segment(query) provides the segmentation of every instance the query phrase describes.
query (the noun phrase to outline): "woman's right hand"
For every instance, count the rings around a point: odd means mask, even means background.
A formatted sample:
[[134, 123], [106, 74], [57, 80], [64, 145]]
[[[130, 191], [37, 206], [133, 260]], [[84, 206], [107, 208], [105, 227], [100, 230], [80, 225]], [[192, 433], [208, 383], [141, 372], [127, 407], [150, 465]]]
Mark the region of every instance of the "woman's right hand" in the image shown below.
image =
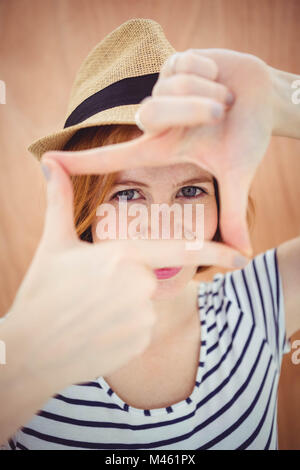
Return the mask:
[[43, 235], [32, 262], [18, 291], [13, 304], [5, 321], [11, 322], [11, 326], [23, 330], [19, 354], [24, 358], [24, 365], [29, 372], [43, 377], [45, 381], [55, 381], [58, 386], [89, 380], [93, 377], [110, 373], [123, 365], [147, 347], [155, 320], [150, 300], [151, 295], [156, 287], [156, 278], [152, 271], [145, 263], [146, 257], [134, 249], [133, 245], [124, 241], [106, 241], [100, 244], [91, 244], [80, 241], [76, 233], [73, 220], [73, 189], [69, 177], [58, 163], [49, 160], [50, 177], [47, 187], [48, 204]]
[[155, 267], [180, 265], [189, 263], [202, 265], [219, 264], [230, 268], [239, 267], [234, 261], [240, 257], [236, 250], [216, 242], [204, 242], [203, 250], [191, 251], [186, 250], [184, 240], [115, 240], [92, 244], [79, 240], [74, 225], [73, 200], [73, 187], [69, 176], [60, 164], [54, 160], [44, 160], [50, 170], [50, 177], [47, 183], [47, 197], [48, 203], [43, 234], [32, 262], [18, 291], [6, 321], [10, 326], [10, 331], [16, 328], [21, 338], [19, 354], [25, 369], [32, 375], [57, 390], [74, 383], [80, 383], [111, 373], [145, 350], [151, 341], [151, 332], [155, 322], [155, 314], [152, 308], [151, 297], [156, 288], [157, 281], [153, 271]]

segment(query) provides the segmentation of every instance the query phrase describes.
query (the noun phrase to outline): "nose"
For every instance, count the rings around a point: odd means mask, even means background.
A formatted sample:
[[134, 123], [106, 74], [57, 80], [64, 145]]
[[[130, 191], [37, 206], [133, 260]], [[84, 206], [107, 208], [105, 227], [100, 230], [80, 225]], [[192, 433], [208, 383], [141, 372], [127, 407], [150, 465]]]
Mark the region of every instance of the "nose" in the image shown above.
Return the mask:
[[139, 234], [138, 238], [155, 239], [184, 239], [191, 240], [195, 238], [193, 223], [193, 211], [190, 210], [186, 212], [185, 211], [181, 204], [171, 205], [165, 203], [163, 204], [152, 204], [147, 207], [147, 216], [144, 212], [142, 217], [139, 221]]

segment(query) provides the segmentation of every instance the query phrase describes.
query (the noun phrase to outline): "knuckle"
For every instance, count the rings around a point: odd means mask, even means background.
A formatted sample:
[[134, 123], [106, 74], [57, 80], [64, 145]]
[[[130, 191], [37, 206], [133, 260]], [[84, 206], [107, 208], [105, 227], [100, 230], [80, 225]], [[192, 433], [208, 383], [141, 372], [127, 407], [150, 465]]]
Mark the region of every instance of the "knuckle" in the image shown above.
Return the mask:
[[140, 118], [143, 123], [147, 123], [147, 120], [151, 122], [154, 117], [155, 119], [155, 114], [156, 114], [155, 110], [156, 106], [155, 98], [151, 96], [146, 98], [141, 102], [142, 106], [140, 109]]
[[224, 101], [226, 100], [228, 94], [228, 90], [229, 91], [227, 87], [221, 84], [216, 84], [217, 88], [217, 92], [221, 100]]
[[215, 60], [208, 56], [204, 54], [203, 53], [201, 49], [190, 48], [190, 49], [186, 50], [189, 51], [193, 56], [195, 61], [202, 64], [204, 70], [208, 68], [210, 73], [210, 78], [214, 80], [215, 80], [218, 74], [218, 66]]
[[140, 103], [140, 105], [145, 105], [150, 101], [151, 103], [152, 97], [153, 96], [148, 96], [144, 98]]
[[197, 57], [194, 52], [190, 49], [189, 49], [182, 53], [181, 61], [182, 65], [185, 69], [189, 70], [193, 69], [196, 63], [197, 59]]
[[219, 73], [219, 69], [217, 64], [214, 60], [209, 57], [204, 56], [200, 56], [201, 59], [203, 63], [203, 67], [207, 70], [209, 71], [210, 79], [215, 80], [216, 80]]
[[174, 78], [172, 86], [173, 90], [173, 92], [178, 92], [181, 94], [189, 94], [192, 90], [191, 82], [190, 82], [189, 78], [184, 75], [179, 75], [172, 78]]

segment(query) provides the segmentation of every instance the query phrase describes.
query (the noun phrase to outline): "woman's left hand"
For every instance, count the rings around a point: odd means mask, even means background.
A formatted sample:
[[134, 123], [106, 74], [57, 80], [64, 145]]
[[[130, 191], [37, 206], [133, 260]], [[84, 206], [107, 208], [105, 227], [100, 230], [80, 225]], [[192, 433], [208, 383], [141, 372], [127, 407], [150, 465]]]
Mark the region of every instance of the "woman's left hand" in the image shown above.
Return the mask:
[[[151, 96], [142, 101], [139, 115], [145, 129], [145, 134], [138, 138], [128, 142], [75, 152], [48, 152], [42, 156], [56, 158], [71, 174], [98, 173], [102, 174], [140, 166], [157, 166], [188, 162], [196, 163], [214, 175], [218, 180], [221, 198], [221, 215], [220, 219], [221, 231], [224, 242], [249, 255], [252, 251], [248, 233], [246, 213], [250, 186], [256, 170], [266, 151], [272, 134], [274, 115], [272, 69], [264, 61], [253, 55], [226, 49], [190, 49], [176, 55], [176, 71], [170, 69], [171, 55], [163, 66]], [[217, 119], [213, 117], [212, 110], [214, 105], [224, 106], [223, 116]], [[226, 107], [226, 97], [230, 90], [234, 96], [233, 104]]]

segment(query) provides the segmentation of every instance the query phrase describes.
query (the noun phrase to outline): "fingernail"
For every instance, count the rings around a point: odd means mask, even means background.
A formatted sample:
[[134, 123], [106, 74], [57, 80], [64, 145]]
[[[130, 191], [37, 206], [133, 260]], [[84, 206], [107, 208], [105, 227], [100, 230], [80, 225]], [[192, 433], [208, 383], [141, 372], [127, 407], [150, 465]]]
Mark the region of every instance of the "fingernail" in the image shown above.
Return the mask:
[[223, 115], [224, 109], [222, 105], [220, 104], [215, 103], [212, 107], [212, 117], [215, 118], [219, 118]]
[[234, 259], [233, 262], [233, 266], [236, 268], [244, 268], [248, 263], [249, 261], [250, 260], [245, 257], [241, 255], [237, 255]]
[[43, 173], [46, 180], [49, 181], [50, 177], [50, 169], [48, 165], [46, 165], [43, 161], [41, 164], [41, 168]]
[[228, 105], [232, 105], [234, 101], [235, 98], [232, 92], [229, 92], [227, 95], [226, 100], [226, 104]]
[[139, 128], [141, 130], [144, 132], [145, 132], [145, 129], [142, 124], [140, 120], [139, 111], [141, 110], [138, 110], [135, 114], [135, 120], [136, 124]]

